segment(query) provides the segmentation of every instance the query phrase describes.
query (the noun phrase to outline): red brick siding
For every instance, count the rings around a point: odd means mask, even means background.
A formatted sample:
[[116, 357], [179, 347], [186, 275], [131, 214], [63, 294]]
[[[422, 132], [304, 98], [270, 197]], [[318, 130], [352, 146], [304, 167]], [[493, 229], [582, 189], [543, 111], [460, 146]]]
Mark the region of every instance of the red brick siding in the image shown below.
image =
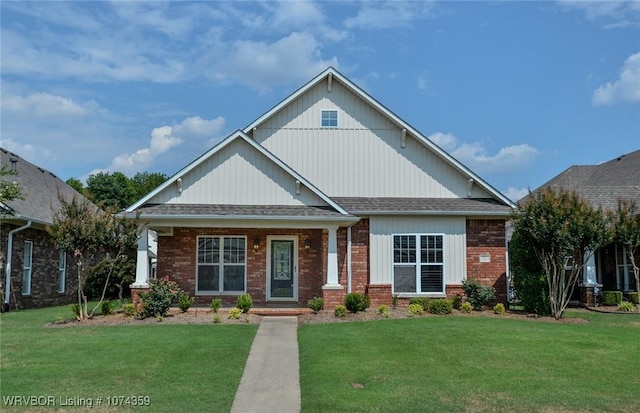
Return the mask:
[[[477, 219], [468, 219], [466, 223], [467, 241], [467, 279], [477, 279], [484, 285], [488, 285], [493, 286], [496, 290], [496, 300], [500, 302], [506, 302], [507, 298], [506, 293], [506, 261], [505, 220]], [[480, 262], [480, 254], [490, 254], [490, 262]]]

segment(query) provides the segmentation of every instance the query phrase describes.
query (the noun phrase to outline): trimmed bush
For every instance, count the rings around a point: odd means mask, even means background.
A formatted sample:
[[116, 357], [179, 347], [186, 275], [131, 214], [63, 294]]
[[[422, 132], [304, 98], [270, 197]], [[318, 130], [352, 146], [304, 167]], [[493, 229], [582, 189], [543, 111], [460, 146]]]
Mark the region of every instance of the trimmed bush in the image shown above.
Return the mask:
[[384, 316], [386, 318], [390, 317], [388, 316], [390, 315], [388, 306], [383, 304], [378, 307], [378, 314], [380, 314]]
[[461, 294], [455, 294], [452, 299], [452, 302], [453, 308], [459, 310], [462, 303], [462, 297], [459, 295]]
[[104, 301], [101, 305], [101, 311], [102, 315], [111, 315], [115, 314], [116, 305], [116, 301]]
[[434, 314], [442, 315], [451, 313], [453, 308], [453, 303], [451, 300], [443, 299], [435, 299], [429, 301], [427, 309], [429, 313]]
[[222, 299], [220, 298], [216, 298], [212, 299], [209, 305], [213, 313], [217, 313], [220, 308], [221, 308], [222, 304]]
[[143, 304], [144, 312], [145, 317], [153, 316], [158, 317], [165, 317], [173, 302], [177, 301], [179, 296], [184, 293], [175, 282], [159, 279], [153, 279], [149, 280], [150, 290], [147, 292], [140, 293], [140, 298]]
[[495, 298], [495, 289], [490, 286], [485, 286], [481, 285], [480, 281], [473, 279], [463, 281], [463, 289], [468, 300], [471, 304], [474, 310], [480, 311], [483, 305], [485, 305]]
[[194, 302], [195, 298], [191, 297], [186, 294], [181, 294], [179, 297], [178, 301], [178, 305], [180, 309], [183, 313], [188, 311], [188, 310]]
[[602, 304], [606, 306], [616, 306], [622, 302], [623, 296], [622, 292], [620, 291], [603, 291], [602, 294]]
[[426, 297], [413, 297], [409, 299], [409, 304], [417, 304], [422, 305], [423, 309], [427, 309], [430, 301], [430, 299]]
[[236, 301], [236, 307], [242, 310], [243, 313], [248, 313], [248, 312], [252, 306], [253, 303], [250, 294], [242, 294], [240, 295], [239, 295]]
[[132, 317], [136, 315], [136, 308], [134, 304], [130, 303], [127, 303], [122, 306], [123, 314], [126, 317]]
[[493, 308], [494, 313], [498, 315], [504, 315], [506, 312], [504, 304], [500, 303], [497, 303]]
[[639, 297], [639, 293], [637, 292], [630, 292], [629, 295], [629, 301], [635, 304], [640, 304]]
[[322, 297], [315, 297], [309, 300], [308, 301], [307, 306], [315, 312], [317, 312], [323, 310], [324, 306], [324, 301]]
[[341, 305], [336, 305], [336, 306], [334, 309], [334, 315], [341, 318], [346, 316], [347, 312], [347, 308], [345, 306]]
[[359, 293], [350, 293], [345, 297], [344, 304], [347, 310], [353, 313], [357, 313], [359, 311], [364, 311], [368, 308], [370, 304], [370, 300], [368, 295], [366, 295]]
[[630, 302], [626, 301], [623, 301], [618, 304], [618, 311], [626, 312], [630, 312], [634, 311], [634, 304]]
[[462, 313], [469, 314], [471, 313], [473, 309], [471, 303], [467, 301], [466, 301], [462, 303], [461, 306], [460, 310]]
[[233, 307], [229, 309], [228, 316], [229, 319], [240, 319], [241, 316], [243, 312], [243, 310], [237, 307]]
[[424, 310], [424, 308], [419, 304], [410, 304], [407, 310], [407, 314], [411, 317], [415, 315], [419, 315], [423, 314]]

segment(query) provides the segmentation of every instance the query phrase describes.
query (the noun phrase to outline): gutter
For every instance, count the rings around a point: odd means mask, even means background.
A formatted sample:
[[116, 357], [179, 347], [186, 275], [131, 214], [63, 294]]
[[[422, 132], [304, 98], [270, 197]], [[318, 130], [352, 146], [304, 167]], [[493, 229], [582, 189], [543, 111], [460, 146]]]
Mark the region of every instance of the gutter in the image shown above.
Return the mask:
[[4, 304], [6, 309], [8, 309], [10, 300], [11, 271], [12, 254], [13, 246], [13, 234], [18, 232], [29, 228], [32, 224], [32, 220], [28, 220], [26, 224], [21, 227], [11, 230], [8, 235], [7, 250], [6, 270], [5, 289], [5, 297]]

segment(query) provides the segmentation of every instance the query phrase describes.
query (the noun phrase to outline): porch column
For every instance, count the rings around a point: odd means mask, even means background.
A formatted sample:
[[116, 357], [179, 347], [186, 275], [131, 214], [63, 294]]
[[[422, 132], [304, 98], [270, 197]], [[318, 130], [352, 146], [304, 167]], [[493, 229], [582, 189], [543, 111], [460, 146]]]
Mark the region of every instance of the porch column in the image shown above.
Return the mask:
[[143, 231], [138, 239], [136, 268], [136, 277], [135, 282], [130, 286], [133, 288], [148, 288], [149, 264], [148, 236], [149, 237], [147, 228]]
[[327, 263], [327, 280], [325, 288], [341, 288], [339, 282], [338, 273], [337, 244], [337, 231], [338, 227], [328, 227], [328, 240]]

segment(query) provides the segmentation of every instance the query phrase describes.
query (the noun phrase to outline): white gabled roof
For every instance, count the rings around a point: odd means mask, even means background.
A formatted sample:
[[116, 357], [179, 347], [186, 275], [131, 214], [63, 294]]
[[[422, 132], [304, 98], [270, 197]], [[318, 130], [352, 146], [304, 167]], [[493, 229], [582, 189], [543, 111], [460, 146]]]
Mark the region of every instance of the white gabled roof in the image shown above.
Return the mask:
[[179, 171], [151, 192], [126, 209], [125, 212], [133, 212], [142, 206], [155, 196], [197, 167], [203, 162], [236, 140], [241, 139], [250, 145], [263, 155], [272, 161], [333, 208], [341, 214], [345, 215], [349, 215], [349, 213], [305, 178], [262, 146], [249, 137], [244, 131], [237, 130], [219, 143]]
[[399, 127], [406, 130], [420, 142], [434, 152], [451, 165], [469, 178], [474, 180], [474, 184], [478, 185], [485, 190], [510, 207], [515, 208], [516, 204], [467, 167], [430, 140], [416, 129], [395, 114], [344, 76], [333, 67], [330, 67], [325, 70], [250, 124], [244, 128], [244, 133], [247, 134], [280, 111], [296, 99], [311, 89], [326, 78], [331, 77], [331, 81], [337, 80], [358, 96], [374, 107]]

